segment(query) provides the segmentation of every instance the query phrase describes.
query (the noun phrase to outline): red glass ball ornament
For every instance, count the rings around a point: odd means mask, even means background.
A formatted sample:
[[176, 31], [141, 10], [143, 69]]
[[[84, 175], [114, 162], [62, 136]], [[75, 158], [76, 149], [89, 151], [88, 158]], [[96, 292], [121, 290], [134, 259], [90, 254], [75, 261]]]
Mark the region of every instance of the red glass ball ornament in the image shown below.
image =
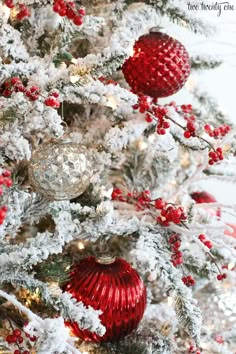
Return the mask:
[[137, 327], [143, 315], [146, 305], [146, 289], [143, 282], [139, 276], [136, 270], [132, 268], [128, 262], [121, 258], [101, 258], [97, 259], [91, 256], [78, 262], [71, 273], [69, 282], [63, 288], [64, 291], [70, 292], [77, 301], [81, 301], [87, 306], [91, 306], [96, 310], [102, 310], [103, 312], [100, 316], [101, 322], [106, 328], [106, 332], [102, 337], [85, 329], [80, 329], [76, 322], [66, 322], [74, 334], [85, 341], [100, 342], [114, 342], [124, 337]]
[[[203, 191], [204, 192], [195, 192], [191, 194], [192, 199], [198, 204], [205, 203], [213, 203], [217, 202], [217, 201], [214, 196], [213, 196], [207, 192]], [[216, 209], [210, 208], [211, 207], [207, 208], [206, 207], [206, 211], [213, 216], [221, 217], [221, 212], [220, 208]]]
[[150, 33], [142, 36], [134, 43], [134, 54], [125, 61], [122, 68], [123, 73], [127, 82], [135, 93], [141, 95], [146, 95], [157, 98], [170, 96], [180, 90], [186, 82], [190, 72], [190, 67], [191, 65], [189, 55], [185, 48], [180, 42], [164, 33], [155, 31], [155, 28], [153, 32], [151, 29]]

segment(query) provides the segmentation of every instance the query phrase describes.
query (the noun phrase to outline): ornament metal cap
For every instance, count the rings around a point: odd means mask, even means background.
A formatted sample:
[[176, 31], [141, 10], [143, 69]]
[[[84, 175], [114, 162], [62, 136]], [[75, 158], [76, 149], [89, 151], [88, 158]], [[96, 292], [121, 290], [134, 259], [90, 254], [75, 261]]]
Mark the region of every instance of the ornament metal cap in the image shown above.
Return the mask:
[[156, 26], [151, 28], [150, 27], [149, 33], [156, 33], [160, 32], [165, 33], [166, 31], [166, 29], [160, 26]]
[[95, 258], [95, 261], [100, 264], [111, 264], [115, 262], [116, 259], [117, 258], [113, 256], [108, 254], [103, 254], [99, 255], [99, 256]]

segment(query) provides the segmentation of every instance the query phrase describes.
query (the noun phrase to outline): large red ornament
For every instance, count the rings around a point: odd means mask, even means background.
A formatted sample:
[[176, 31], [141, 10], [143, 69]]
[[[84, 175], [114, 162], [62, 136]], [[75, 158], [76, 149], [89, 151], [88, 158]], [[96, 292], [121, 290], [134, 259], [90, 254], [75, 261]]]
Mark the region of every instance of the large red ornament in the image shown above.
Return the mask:
[[142, 36], [134, 43], [134, 54], [125, 61], [122, 68], [125, 78], [135, 94], [146, 95], [157, 98], [169, 96], [175, 93], [181, 89], [185, 83], [190, 73], [190, 59], [188, 53], [185, 48], [180, 42], [164, 33], [160, 32], [155, 32], [155, 28], [150, 33]]
[[[203, 191], [204, 192], [195, 192], [191, 194], [192, 199], [198, 204], [205, 203], [213, 203], [217, 202], [217, 201], [214, 196], [213, 196], [207, 192]], [[220, 208], [216, 209], [212, 208], [208, 207], [210, 208], [206, 208], [206, 211], [213, 216], [217, 216], [219, 217], [221, 216], [221, 212]]]
[[75, 335], [86, 341], [100, 342], [117, 341], [127, 335], [138, 326], [144, 312], [146, 304], [146, 289], [143, 282], [136, 271], [132, 268], [130, 264], [123, 259], [119, 258], [103, 258], [97, 259], [92, 256], [82, 260], [76, 264], [74, 269], [71, 274], [69, 282], [64, 286], [63, 290], [70, 292], [77, 301], [81, 301], [87, 306], [91, 306], [97, 310], [102, 310], [103, 312], [100, 316], [101, 322], [106, 328], [106, 333], [102, 337], [87, 330], [83, 330], [78, 327], [77, 323], [68, 322], [67, 324]]

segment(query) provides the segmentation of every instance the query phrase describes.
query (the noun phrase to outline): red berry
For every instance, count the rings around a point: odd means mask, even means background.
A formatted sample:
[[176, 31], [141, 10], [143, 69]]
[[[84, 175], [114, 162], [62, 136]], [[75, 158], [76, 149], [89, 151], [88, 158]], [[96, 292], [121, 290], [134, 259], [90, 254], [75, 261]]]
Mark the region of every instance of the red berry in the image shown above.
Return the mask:
[[166, 203], [161, 199], [163, 198], [158, 198], [160, 199], [155, 200], [155, 208], [158, 209], [163, 209]]
[[86, 12], [85, 9], [82, 8], [78, 10], [78, 12], [81, 16], [85, 16]]
[[206, 238], [204, 234], [200, 234], [198, 237], [201, 242], [203, 242], [207, 239]]
[[31, 353], [27, 350], [25, 350], [25, 352], [24, 350], [22, 354], [29, 354]]
[[0, 219], [4, 219], [6, 215], [6, 212], [2, 209], [0, 209]]
[[222, 274], [218, 274], [217, 276], [217, 280], [221, 281], [223, 278]]
[[80, 16], [75, 16], [73, 20], [74, 24], [78, 26], [82, 25], [83, 21], [82, 17]]
[[204, 244], [207, 248], [211, 249], [213, 246], [211, 242], [212, 241], [208, 241], [204, 242]]
[[13, 183], [11, 179], [10, 178], [6, 178], [4, 182], [7, 187], [11, 187]]
[[48, 98], [44, 101], [45, 105], [52, 107], [54, 107], [56, 102], [55, 98], [51, 97]]
[[5, 0], [5, 5], [9, 8], [14, 8], [14, 3], [13, 5], [12, 0]]
[[55, 5], [54, 3], [53, 10], [54, 12], [59, 13], [59, 12], [61, 8], [61, 6], [60, 5], [56, 3]]
[[32, 336], [31, 338], [30, 336], [30, 341], [34, 342], [38, 339], [37, 338], [36, 336]]
[[194, 132], [196, 129], [196, 128], [193, 122], [191, 121], [190, 120], [187, 124], [187, 128], [190, 132]]
[[19, 344], [23, 343], [24, 340], [23, 337], [19, 336], [17, 337], [17, 341]]
[[61, 17], [62, 17], [66, 16], [67, 12], [67, 8], [66, 7], [62, 7], [58, 10], [60, 11], [58, 12]]
[[18, 85], [15, 87], [15, 91], [16, 90], [20, 92], [25, 92], [26, 90], [24, 86], [22, 85]]
[[191, 133], [190, 132], [186, 130], [184, 133], [184, 137], [187, 139], [189, 139], [191, 137]]
[[21, 351], [18, 349], [17, 348], [14, 352], [14, 354], [21, 354]]
[[57, 92], [53, 92], [49, 94], [51, 95], [49, 96], [52, 96], [56, 98], [57, 98], [59, 97], [59, 93]]
[[213, 165], [214, 164], [214, 160], [210, 159], [212, 160], [209, 160], [208, 164], [209, 162], [209, 165]]
[[19, 81], [21, 80], [17, 77], [12, 77], [11, 80], [11, 84], [14, 85]]
[[211, 126], [208, 124], [207, 123], [204, 127], [204, 130], [207, 132], [211, 131]]
[[21, 335], [21, 330], [17, 329], [14, 329], [13, 334], [18, 337], [19, 336]]
[[223, 279], [227, 278], [227, 274], [225, 273], [223, 273], [222, 276]]
[[153, 119], [150, 114], [146, 114], [145, 119], [148, 123], [150, 123], [154, 120]]
[[6, 337], [6, 341], [10, 344], [11, 343], [16, 343], [17, 339], [18, 338], [14, 335], [9, 335]]
[[11, 175], [11, 171], [7, 170], [5, 170], [2, 175], [5, 177], [10, 177]]
[[157, 133], [160, 135], [165, 135], [166, 134], [166, 130], [163, 128], [159, 128], [161, 129], [157, 129]]
[[5, 89], [3, 92], [3, 96], [8, 97], [12, 94], [12, 91], [9, 89]]

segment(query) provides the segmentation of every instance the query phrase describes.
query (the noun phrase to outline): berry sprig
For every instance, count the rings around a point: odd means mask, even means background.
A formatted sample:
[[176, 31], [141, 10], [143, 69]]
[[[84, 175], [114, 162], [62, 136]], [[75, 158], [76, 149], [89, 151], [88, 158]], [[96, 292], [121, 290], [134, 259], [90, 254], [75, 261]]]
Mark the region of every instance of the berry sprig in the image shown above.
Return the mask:
[[[0, 176], [0, 196], [2, 196], [4, 191], [4, 187], [6, 188], [10, 188], [12, 185], [12, 179], [10, 178], [11, 174], [12, 173], [8, 170], [5, 170]], [[0, 207], [0, 224], [1, 226], [4, 222], [6, 215], [8, 209], [6, 205], [4, 205]]]
[[222, 148], [218, 147], [216, 150], [212, 151], [210, 151], [208, 155], [209, 157], [209, 162], [208, 160], [209, 165], [212, 165], [219, 161], [224, 159], [223, 151]]
[[17, 12], [16, 18], [21, 21], [22, 20], [25, 18], [30, 16], [30, 12], [28, 7], [24, 4], [19, 4], [15, 6], [13, 2], [13, 0], [6, 0], [4, 1], [6, 6], [11, 9], [16, 8]]
[[[33, 345], [33, 344], [37, 339], [37, 337], [35, 336], [31, 336], [27, 333], [19, 329], [18, 328], [14, 329], [12, 324], [11, 321], [9, 321], [11, 329], [11, 330], [10, 334], [7, 335], [6, 340], [8, 343], [13, 345], [18, 348], [14, 350], [13, 354], [30, 354], [29, 350], [25, 349], [25, 347], [28, 347]], [[28, 341], [27, 339], [28, 337]]]
[[[0, 89], [1, 94], [6, 97], [10, 97], [11, 96], [13, 92], [22, 92], [30, 101], [34, 101], [38, 100], [40, 96], [43, 96], [40, 92], [40, 88], [39, 87], [34, 85], [30, 86], [28, 86], [24, 84], [23, 83], [19, 77], [12, 77], [12, 78], [5, 81]], [[55, 91], [51, 91], [53, 92], [49, 93], [49, 97], [44, 100], [45, 105], [55, 108], [59, 108], [60, 106], [60, 101], [58, 100], [59, 94], [59, 93]]]
[[70, 21], [71, 19], [76, 26], [81, 26], [83, 23], [83, 19], [86, 13], [84, 8], [77, 9], [75, 3], [72, 1], [58, 0], [54, 0], [53, 9], [53, 11], [60, 15], [62, 17], [67, 17]]
[[[209, 164], [212, 165], [217, 162], [224, 159], [223, 150], [219, 146], [216, 150], [211, 143], [197, 133], [196, 117], [193, 113], [193, 108], [191, 104], [184, 105], [178, 106], [175, 102], [171, 102], [167, 105], [161, 106], [157, 104], [157, 99], [154, 99], [148, 96], [140, 96], [137, 104], [133, 106], [134, 109], [138, 109], [140, 113], [145, 113], [145, 119], [148, 123], [152, 123], [154, 120], [157, 124], [156, 129], [157, 135], [165, 135], [168, 128], [170, 128], [170, 122], [171, 122], [180, 127], [183, 131], [183, 136], [187, 139], [195, 137], [207, 143], [210, 148], [209, 157]], [[219, 127], [214, 129], [208, 124], [204, 126], [204, 131], [211, 137], [218, 139], [223, 137], [231, 130], [230, 126], [224, 124]], [[174, 120], [173, 118], [168, 115], [168, 107], [171, 107], [180, 115], [186, 120], [186, 126], [182, 125]]]
[[205, 132], [211, 137], [215, 138], [213, 139], [218, 139], [224, 137], [231, 129], [231, 127], [229, 125], [225, 124], [221, 125], [217, 128], [212, 129], [214, 128], [211, 125], [207, 124], [204, 127]]
[[[73, 1], [59, 0], [54, 0], [53, 9], [54, 12], [58, 14], [62, 17], [67, 17], [68, 19], [73, 21], [73, 23], [77, 26], [81, 26], [83, 23], [86, 12], [84, 8], [81, 8], [77, 9], [75, 4]], [[17, 12], [16, 18], [21, 21], [22, 20], [28, 17], [30, 17], [30, 12], [28, 7], [24, 4], [14, 5], [13, 0], [4, 0], [6, 6], [11, 9], [16, 8]]]
[[198, 238], [207, 248], [211, 249], [213, 246], [211, 242], [212, 241], [207, 240], [205, 235], [204, 234], [200, 234], [198, 237]]
[[49, 95], [49, 97], [45, 99], [44, 103], [46, 104], [44, 105], [54, 108], [59, 108], [60, 106], [60, 102], [56, 99], [59, 97], [59, 93], [57, 92], [51, 92]]
[[6, 337], [6, 341], [10, 344], [14, 344], [19, 348], [14, 350], [13, 354], [29, 354], [31, 353], [27, 350], [24, 350], [23, 345], [25, 339], [24, 339], [22, 331], [18, 329], [14, 329], [11, 334], [10, 334]]
[[[119, 188], [114, 188], [112, 195], [112, 200], [118, 200], [122, 202], [126, 202], [135, 205], [137, 211], [142, 211], [146, 210], [148, 211], [152, 211], [151, 215], [154, 217], [158, 224], [165, 227], [169, 226], [171, 222], [175, 224], [180, 224], [187, 220], [187, 215], [186, 215], [182, 206], [179, 206], [165, 202], [161, 197], [155, 200], [151, 200], [150, 195], [150, 191], [146, 190], [138, 194], [129, 192], [125, 196]], [[158, 211], [158, 215], [156, 215], [157, 209]]]
[[194, 286], [196, 282], [195, 282], [194, 278], [190, 275], [186, 276], [185, 275], [182, 279], [183, 283], [188, 287]]
[[179, 249], [181, 246], [181, 240], [180, 235], [176, 234], [172, 234], [169, 239], [168, 242], [171, 246], [171, 249], [173, 253], [171, 257], [171, 261], [174, 266], [176, 267], [182, 264], [183, 264], [183, 255], [181, 251]]

